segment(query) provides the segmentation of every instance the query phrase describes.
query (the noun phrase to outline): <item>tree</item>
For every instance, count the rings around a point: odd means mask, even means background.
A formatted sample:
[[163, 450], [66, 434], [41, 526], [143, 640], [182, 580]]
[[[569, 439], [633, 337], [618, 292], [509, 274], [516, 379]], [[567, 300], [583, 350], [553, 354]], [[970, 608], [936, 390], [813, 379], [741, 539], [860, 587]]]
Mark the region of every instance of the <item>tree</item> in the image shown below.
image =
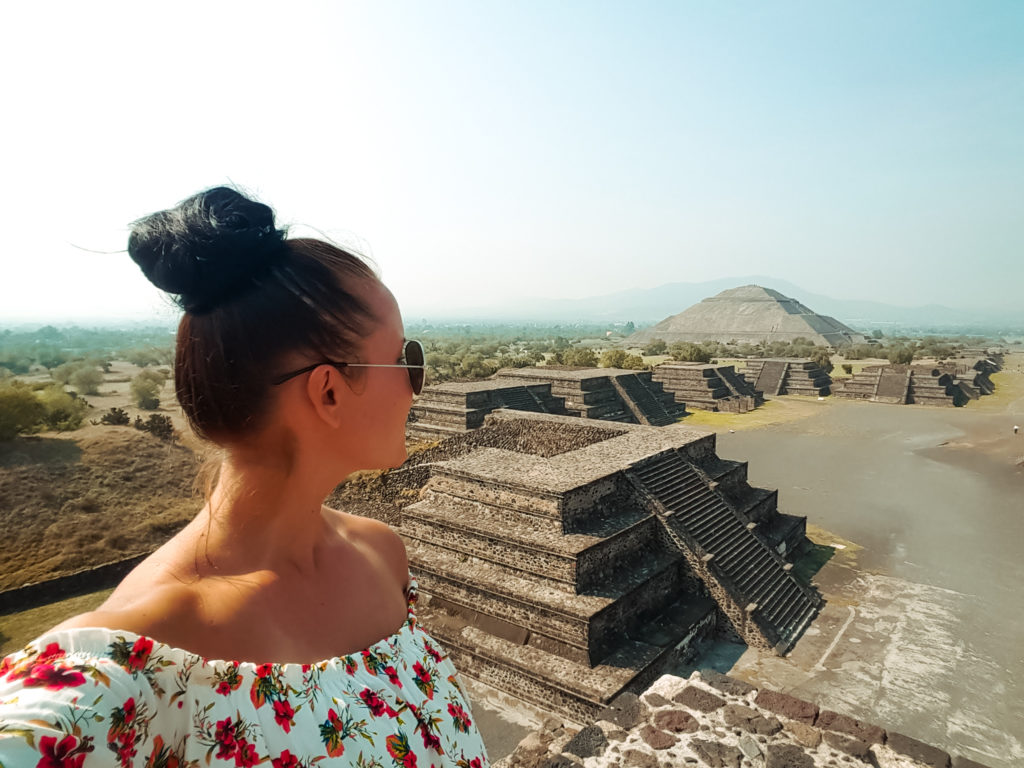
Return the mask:
[[0, 441], [12, 440], [17, 434], [31, 431], [41, 424], [46, 414], [46, 408], [29, 388], [18, 385], [7, 385], [0, 388]]
[[662, 339], [652, 339], [643, 349], [643, 354], [652, 356], [665, 354], [667, 349], [667, 343]]
[[632, 370], [642, 370], [645, 366], [643, 359], [640, 355], [632, 354], [628, 354], [619, 367]]
[[826, 373], [831, 373], [834, 367], [831, 361], [831, 356], [826, 348], [817, 346], [809, 356], [810, 361], [816, 364]]
[[711, 355], [710, 351], [699, 345], [688, 342], [676, 342], [669, 347], [669, 351], [673, 359], [677, 361], [703, 363], [707, 363], [711, 360]]
[[97, 368], [91, 367], [81, 367], [73, 372], [70, 377], [69, 382], [79, 394], [99, 394], [99, 386], [103, 381], [103, 375]]
[[72, 431], [80, 427], [90, 406], [85, 400], [73, 392], [66, 392], [58, 383], [43, 387], [36, 394], [37, 399], [43, 404], [45, 411], [43, 422], [46, 427], [60, 431]]
[[570, 348], [556, 354], [556, 358], [562, 365], [581, 367], [597, 367], [598, 361], [596, 355], [592, 349], [585, 347]]
[[900, 344], [890, 347], [887, 351], [887, 359], [893, 364], [908, 364], [912, 362], [914, 357], [914, 348]]
[[135, 404], [139, 407], [146, 410], [155, 410], [159, 405], [159, 395], [164, 383], [164, 378], [158, 371], [148, 368], [141, 371], [131, 380], [130, 389]]
[[599, 362], [601, 367], [612, 368], [622, 368], [628, 354], [623, 349], [608, 349], [603, 352]]
[[874, 339], [883, 339], [883, 333], [880, 329], [876, 329], [872, 331], [871, 336]]

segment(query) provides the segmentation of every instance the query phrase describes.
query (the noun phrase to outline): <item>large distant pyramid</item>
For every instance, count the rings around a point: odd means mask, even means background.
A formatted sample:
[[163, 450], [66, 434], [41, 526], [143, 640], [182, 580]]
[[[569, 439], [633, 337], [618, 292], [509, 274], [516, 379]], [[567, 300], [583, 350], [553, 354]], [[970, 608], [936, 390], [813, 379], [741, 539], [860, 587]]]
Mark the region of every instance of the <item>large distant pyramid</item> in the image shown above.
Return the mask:
[[726, 290], [629, 337], [628, 342], [645, 343], [654, 339], [661, 339], [669, 343], [680, 341], [699, 342], [705, 341], [751, 343], [780, 341], [789, 342], [799, 337], [804, 337], [819, 345], [838, 346], [865, 342], [865, 337], [831, 317], [817, 314], [799, 302], [771, 289], [754, 284]]

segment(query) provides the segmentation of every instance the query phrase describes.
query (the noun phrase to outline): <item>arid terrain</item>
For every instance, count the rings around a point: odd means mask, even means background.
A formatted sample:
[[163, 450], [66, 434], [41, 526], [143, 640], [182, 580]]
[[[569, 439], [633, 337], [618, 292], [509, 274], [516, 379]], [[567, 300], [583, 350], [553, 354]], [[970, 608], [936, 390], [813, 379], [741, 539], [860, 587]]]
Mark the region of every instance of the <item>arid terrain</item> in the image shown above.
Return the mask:
[[[776, 398], [752, 413], [740, 415], [696, 412], [685, 423], [717, 432], [720, 457], [748, 461], [753, 484], [779, 489], [781, 511], [808, 516], [808, 535], [829, 558], [814, 579], [829, 603], [789, 656], [782, 658], [723, 643], [701, 662], [761, 685], [784, 690], [972, 757], [995, 768], [1024, 761], [1024, 664], [1018, 642], [1024, 634], [1024, 569], [1018, 549], [1024, 533], [1019, 501], [1024, 485], [1024, 433], [1013, 434], [1013, 425], [1024, 426], [1024, 354], [1008, 355], [1004, 371], [993, 376], [997, 393], [961, 408], [935, 408], [794, 397]], [[0, 447], [0, 515], [6, 534], [0, 560], [0, 587], [10, 587], [154, 548], [195, 512], [201, 502], [191, 489], [198, 462], [190, 447], [161, 441], [131, 427], [88, 426], [74, 433], [27, 436]], [[0, 652], [8, 652], [64, 617], [101, 602], [107, 590], [0, 618]], [[478, 715], [495, 733], [524, 734], [534, 715], [487, 700]], [[113, 381], [93, 401], [98, 410], [127, 403], [126, 383]], [[183, 426], [175, 408], [161, 408]]]

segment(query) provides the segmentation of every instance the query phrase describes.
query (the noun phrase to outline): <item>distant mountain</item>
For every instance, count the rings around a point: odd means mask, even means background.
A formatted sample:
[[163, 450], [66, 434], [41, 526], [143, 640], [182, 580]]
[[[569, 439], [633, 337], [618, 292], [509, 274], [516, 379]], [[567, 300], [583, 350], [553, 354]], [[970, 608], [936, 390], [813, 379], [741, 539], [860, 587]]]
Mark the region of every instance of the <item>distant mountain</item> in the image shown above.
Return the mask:
[[858, 327], [891, 324], [911, 326], [962, 326], [1009, 323], [1024, 326], [1024, 310], [1009, 317], [1007, 312], [986, 312], [955, 309], [935, 304], [914, 307], [898, 306], [878, 302], [835, 298], [808, 291], [788, 281], [763, 275], [741, 276], [696, 283], [670, 283], [648, 289], [631, 289], [600, 296], [578, 299], [551, 299], [525, 298], [509, 306], [496, 305], [486, 309], [468, 310], [458, 313], [461, 317], [488, 318], [498, 320], [522, 320], [563, 322], [572, 321], [610, 322], [631, 320], [639, 324], [658, 322], [724, 290], [748, 284], [755, 284], [778, 291], [800, 302], [819, 314], [832, 316], [843, 323]]

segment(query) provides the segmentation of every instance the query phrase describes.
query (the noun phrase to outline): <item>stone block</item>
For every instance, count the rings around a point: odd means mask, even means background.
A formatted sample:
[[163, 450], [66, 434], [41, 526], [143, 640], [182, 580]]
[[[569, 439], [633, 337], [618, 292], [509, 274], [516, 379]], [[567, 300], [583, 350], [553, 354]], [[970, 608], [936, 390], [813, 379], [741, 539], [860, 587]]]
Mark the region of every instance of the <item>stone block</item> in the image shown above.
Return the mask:
[[722, 711], [722, 716], [725, 724], [731, 727], [739, 727], [756, 717], [759, 716], [759, 712], [751, 707], [740, 704], [727, 704]]
[[760, 748], [754, 740], [748, 735], [744, 734], [739, 740], [738, 747], [745, 757], [752, 760], [761, 756], [761, 752]]
[[817, 728], [798, 721], [791, 721], [786, 724], [785, 729], [798, 743], [806, 747], [811, 748], [817, 747], [822, 742], [822, 734]]
[[749, 721], [748, 726], [750, 730], [759, 735], [770, 736], [782, 730], [782, 725], [778, 718], [761, 716], [759, 715]]
[[696, 732], [699, 728], [699, 722], [689, 713], [680, 709], [672, 709], [668, 710], [662, 710], [656, 713], [653, 718], [653, 722], [656, 727], [666, 731], [677, 733], [691, 733]]
[[890, 731], [887, 735], [886, 744], [893, 751], [922, 763], [930, 768], [950, 768], [951, 762], [950, 756], [942, 750], [899, 733]]
[[878, 743], [883, 743], [885, 738], [885, 732], [883, 728], [856, 720], [848, 716], [836, 713], [830, 710], [821, 710], [814, 724], [822, 730], [834, 731], [852, 736], [869, 744]]
[[655, 756], [649, 753], [638, 750], [627, 750], [623, 752], [623, 764], [629, 768], [658, 768], [659, 762]]
[[671, 698], [672, 700], [689, 708], [705, 713], [714, 711], [722, 707], [726, 704], [725, 700], [701, 688], [694, 686], [688, 686], [679, 693]]
[[765, 759], [765, 768], [814, 768], [815, 764], [813, 758], [800, 747], [792, 744], [774, 744], [766, 746]]
[[819, 711], [817, 705], [780, 692], [763, 689], [758, 692], [755, 701], [757, 705], [778, 715], [810, 725], [814, 724]]
[[639, 734], [642, 740], [653, 749], [660, 750], [669, 748], [677, 743], [677, 737], [674, 736], [651, 725], [646, 725], [640, 730]]
[[660, 707], [670, 705], [671, 701], [660, 694], [655, 692], [649, 692], [641, 696], [641, 700], [652, 707]]
[[757, 690], [755, 687], [745, 682], [713, 670], [701, 670], [700, 675], [702, 680], [715, 689], [725, 694], [739, 696], [744, 696]]
[[596, 725], [590, 725], [585, 727], [566, 744], [563, 751], [577, 756], [581, 758], [594, 757], [603, 755], [609, 744], [608, 740], [601, 728]]
[[712, 768], [740, 768], [743, 757], [743, 753], [738, 748], [716, 742], [693, 739], [689, 745], [702, 761]]
[[827, 731], [823, 733], [823, 739], [827, 745], [843, 753], [864, 761], [868, 761], [870, 754], [870, 744], [854, 737], [845, 734], [832, 731]]
[[614, 700], [598, 715], [597, 719], [606, 720], [627, 730], [633, 729], [648, 718], [649, 712], [647, 705], [642, 702], [636, 694], [630, 693], [623, 693]]

